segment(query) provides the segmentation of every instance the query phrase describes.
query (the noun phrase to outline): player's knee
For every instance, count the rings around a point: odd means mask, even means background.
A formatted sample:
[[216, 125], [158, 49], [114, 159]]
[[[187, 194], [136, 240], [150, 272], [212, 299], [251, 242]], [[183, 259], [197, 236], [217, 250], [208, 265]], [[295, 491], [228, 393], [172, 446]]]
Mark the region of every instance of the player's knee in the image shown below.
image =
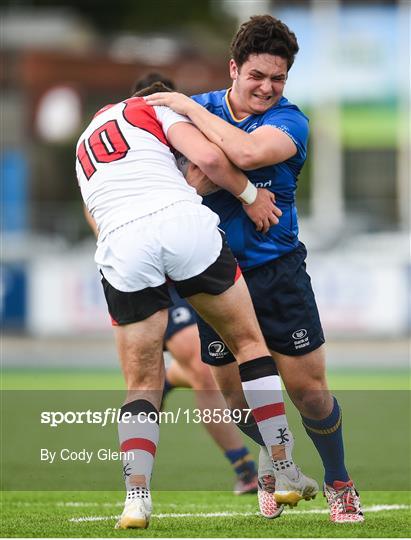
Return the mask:
[[302, 414], [310, 418], [323, 418], [329, 414], [330, 394], [328, 390], [300, 388], [300, 389], [294, 391], [292, 397], [294, 402], [301, 413]]
[[179, 365], [184, 371], [188, 373], [195, 372], [197, 364], [201, 362], [198, 348], [189, 343], [190, 342], [184, 344], [180, 343], [178, 347], [168, 347], [168, 349]]
[[217, 385], [213, 377], [210, 369], [208, 365], [204, 364], [199, 358], [198, 360], [192, 363], [191, 375], [192, 381], [192, 387], [196, 389], [209, 390], [217, 390]]
[[180, 349], [178, 355], [173, 355], [180, 368], [182, 368], [187, 379], [190, 385], [193, 389], [212, 389], [216, 386], [209, 367], [202, 362], [199, 351], [188, 347], [184, 350]]
[[200, 350], [200, 345], [197, 328], [193, 326], [189, 326], [173, 334], [166, 342], [166, 347], [170, 353], [177, 362], [179, 366], [187, 372], [194, 370], [197, 364], [201, 363]]

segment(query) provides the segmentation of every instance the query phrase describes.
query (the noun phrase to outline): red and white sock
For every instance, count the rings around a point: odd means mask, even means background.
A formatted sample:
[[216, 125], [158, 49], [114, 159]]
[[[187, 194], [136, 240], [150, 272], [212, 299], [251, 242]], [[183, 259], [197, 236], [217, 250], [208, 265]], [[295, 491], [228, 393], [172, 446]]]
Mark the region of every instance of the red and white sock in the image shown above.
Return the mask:
[[137, 400], [128, 403], [121, 408], [121, 416], [118, 426], [119, 439], [121, 452], [124, 452], [123, 459], [123, 474], [127, 491], [127, 499], [137, 497], [144, 498], [149, 490], [154, 460], [159, 438], [158, 411], [148, 400]]
[[[259, 430], [269, 453], [273, 460], [276, 471], [294, 465], [292, 459], [293, 437], [287, 421], [280, 378], [274, 360], [269, 356], [251, 360], [241, 364], [239, 368], [242, 385], [246, 400], [251, 409]], [[279, 461], [284, 462], [280, 466]]]

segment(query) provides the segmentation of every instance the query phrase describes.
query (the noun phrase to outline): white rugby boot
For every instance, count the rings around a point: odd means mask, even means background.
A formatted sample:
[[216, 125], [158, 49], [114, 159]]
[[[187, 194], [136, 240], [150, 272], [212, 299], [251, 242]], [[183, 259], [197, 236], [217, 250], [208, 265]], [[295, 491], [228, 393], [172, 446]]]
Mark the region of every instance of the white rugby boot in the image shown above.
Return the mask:
[[117, 529], [124, 529], [137, 528], [144, 529], [148, 527], [152, 510], [152, 505], [150, 492], [144, 489], [144, 493], [140, 493], [139, 496], [135, 496], [132, 492], [128, 492], [123, 511], [115, 527]]
[[275, 471], [276, 485], [275, 497], [278, 504], [288, 505], [291, 507], [295, 507], [299, 501], [314, 499], [319, 491], [318, 483], [313, 479], [303, 474], [298, 466], [296, 465], [292, 472], [286, 471]]
[[314, 499], [320, 489], [317, 482], [303, 474], [298, 466], [294, 464], [286, 469], [278, 471], [274, 470], [273, 464], [266, 448], [261, 447], [259, 457], [259, 467], [258, 472], [259, 480], [270, 475], [274, 479], [270, 481], [265, 478], [265, 484], [275, 485], [275, 498], [277, 505], [288, 505], [292, 507], [296, 506], [300, 500], [305, 500]]

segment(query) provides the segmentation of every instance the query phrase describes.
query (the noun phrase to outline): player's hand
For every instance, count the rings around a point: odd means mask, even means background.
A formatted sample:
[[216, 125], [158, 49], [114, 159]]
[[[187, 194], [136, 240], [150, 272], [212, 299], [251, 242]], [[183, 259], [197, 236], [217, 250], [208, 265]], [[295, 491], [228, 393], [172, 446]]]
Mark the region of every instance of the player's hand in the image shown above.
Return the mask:
[[195, 106], [196, 104], [192, 99], [185, 95], [177, 92], [158, 92], [144, 97], [148, 105], [155, 106], [167, 106], [176, 112], [180, 114], [188, 116], [191, 107]]
[[205, 196], [215, 192], [221, 189], [221, 188], [210, 180], [195, 164], [190, 162], [186, 174], [186, 180], [188, 184], [196, 189], [197, 193], [201, 196]]
[[267, 233], [270, 227], [279, 223], [279, 218], [282, 214], [282, 212], [275, 204], [275, 195], [269, 190], [262, 188], [258, 188], [257, 199], [250, 205], [243, 204], [243, 209], [256, 226], [256, 230], [264, 233]]

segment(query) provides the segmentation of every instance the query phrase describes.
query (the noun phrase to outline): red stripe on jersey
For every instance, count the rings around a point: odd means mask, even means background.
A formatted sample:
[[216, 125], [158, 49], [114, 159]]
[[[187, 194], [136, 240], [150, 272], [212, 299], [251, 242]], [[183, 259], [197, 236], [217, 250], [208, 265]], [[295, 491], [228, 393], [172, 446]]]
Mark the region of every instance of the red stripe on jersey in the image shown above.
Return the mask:
[[114, 104], [109, 104], [97, 111], [98, 112], [94, 115], [93, 119], [95, 118], [102, 113], [114, 106]]
[[133, 450], [141, 450], [145, 451], [149, 453], [154, 457], [156, 452], [156, 446], [151, 440], [143, 438], [133, 438], [125, 441], [121, 444], [121, 451], [125, 452]]
[[285, 415], [285, 409], [283, 401], [278, 403], [270, 404], [253, 409], [252, 412], [256, 422], [260, 422], [276, 416]]
[[123, 111], [124, 118], [132, 125], [149, 132], [164, 144], [169, 146], [168, 142], [165, 136], [160, 123], [156, 115], [153, 107], [148, 105], [143, 98], [138, 97], [136, 98], [131, 98], [125, 101], [126, 106]]
[[241, 277], [242, 273], [240, 267], [237, 265], [236, 273], [234, 278], [234, 282], [235, 282]]

